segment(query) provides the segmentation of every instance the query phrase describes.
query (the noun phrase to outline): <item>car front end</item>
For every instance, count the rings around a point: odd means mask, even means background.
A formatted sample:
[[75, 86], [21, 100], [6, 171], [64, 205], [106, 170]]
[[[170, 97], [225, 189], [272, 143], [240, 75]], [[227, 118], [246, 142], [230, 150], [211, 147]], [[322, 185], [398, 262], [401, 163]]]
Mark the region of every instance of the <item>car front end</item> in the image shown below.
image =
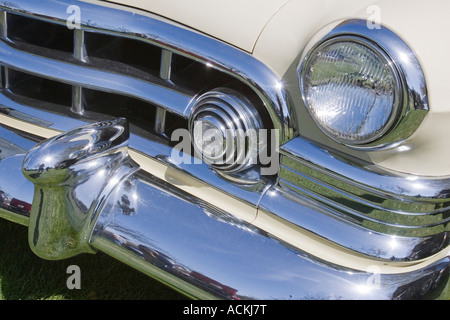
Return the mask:
[[[419, 299], [439, 296], [448, 283], [450, 262], [449, 231], [450, 168], [447, 159], [445, 119], [450, 113], [445, 103], [447, 61], [444, 44], [417, 34], [429, 21], [410, 23], [413, 18], [449, 5], [441, 1], [427, 2], [427, 7], [419, 1], [337, 1], [328, 8], [323, 1], [263, 1], [258, 10], [256, 0], [245, 4], [233, 21], [234, 5], [194, 1], [188, 10], [182, 1], [126, 1], [12, 0], [0, 4], [0, 55], [1, 77], [0, 102], [0, 167], [3, 204], [0, 217], [27, 226], [30, 247], [40, 258], [54, 260], [101, 251], [196, 299]], [[399, 19], [403, 9], [411, 15]]]

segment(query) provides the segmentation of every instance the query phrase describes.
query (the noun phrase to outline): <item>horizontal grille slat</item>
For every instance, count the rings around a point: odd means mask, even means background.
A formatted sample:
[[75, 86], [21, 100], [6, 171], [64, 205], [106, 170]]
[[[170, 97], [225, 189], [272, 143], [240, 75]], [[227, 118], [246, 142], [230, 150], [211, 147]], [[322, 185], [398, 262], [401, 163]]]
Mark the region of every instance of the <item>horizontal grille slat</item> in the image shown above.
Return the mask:
[[[144, 136], [149, 133], [155, 133], [165, 139], [159, 139], [163, 144], [169, 135], [165, 133], [180, 127], [188, 127], [184, 119], [184, 112], [194, 94], [182, 87], [178, 87], [170, 81], [172, 53], [138, 40], [108, 34], [89, 32], [78, 29], [71, 30], [63, 25], [2, 11], [0, 21], [2, 29], [0, 47], [3, 93], [18, 101], [25, 101], [34, 106], [62, 114], [77, 114], [93, 121], [111, 117], [126, 117], [136, 132]], [[175, 114], [166, 117], [166, 109]]]
[[113, 93], [126, 95], [141, 99], [162, 107], [166, 107], [172, 111], [181, 115], [183, 114], [192, 97], [174, 89], [173, 85], [167, 84], [163, 81], [156, 78], [152, 83], [135, 78], [116, 73], [90, 68], [86, 66], [67, 63], [39, 56], [35, 56], [8, 46], [5, 42], [0, 42], [0, 58], [3, 66], [45, 78], [87, 88], [108, 91]]
[[[426, 195], [427, 189], [432, 185], [431, 181], [422, 180], [422, 194], [416, 195], [416, 191], [407, 176], [374, 167], [355, 159], [341, 158], [339, 154], [332, 151], [319, 148], [306, 141], [296, 140], [293, 144], [296, 151], [292, 152], [287, 145], [281, 147], [280, 179], [279, 185], [290, 194], [308, 198], [315, 203], [319, 203], [334, 215], [373, 231], [402, 236], [430, 236], [444, 231], [450, 220], [449, 208], [450, 204], [444, 197]], [[332, 168], [340, 168], [346, 175], [327, 169]], [[371, 181], [378, 181], [379, 185], [374, 187]]]
[[230, 75], [188, 56], [177, 54], [163, 46], [159, 46], [138, 37], [103, 30], [68, 28], [62, 21], [43, 19], [33, 16], [1, 11], [0, 20], [0, 64], [2, 68], [3, 93], [17, 100], [26, 101], [36, 107], [68, 115], [75, 118], [80, 116], [92, 121], [99, 120], [103, 117], [125, 117], [140, 131], [152, 132], [167, 139], [172, 131], [179, 127], [187, 127], [186, 119], [189, 115], [189, 107], [194, 97], [214, 88], [222, 86], [237, 88], [255, 102], [263, 112], [266, 112], [257, 94]]
[[[279, 130], [279, 138], [281, 145], [296, 136], [296, 121], [292, 102], [287, 89], [276, 74], [262, 62], [256, 59], [249, 53], [201, 33], [147, 12], [118, 5], [109, 4], [105, 7], [101, 3], [81, 2], [69, 0], [47, 2], [43, 0], [31, 1], [16, 0], [0, 3], [0, 38], [11, 47], [17, 49], [26, 45], [31, 49], [22, 50], [35, 57], [49, 58], [70, 64], [81, 65], [108, 73], [118, 73], [133, 78], [138, 76], [134, 72], [141, 67], [122, 61], [115, 61], [91, 56], [86, 47], [91, 36], [105, 35], [114, 38], [124, 38], [142, 43], [146, 50], [162, 51], [154, 61], [159, 61], [159, 67], [153, 64], [150, 74], [156, 79], [163, 81], [174, 90], [190, 91], [194, 97], [213, 89], [230, 86], [244, 94], [252, 101], [264, 120], [267, 128], [275, 128]], [[15, 28], [13, 20], [36, 20], [36, 25], [43, 26], [29, 31], [35, 33], [44, 32], [43, 28], [59, 30], [56, 34], [73, 33], [65, 41], [66, 45], [60, 47], [56, 44], [50, 44], [50, 48], [45, 48], [45, 43], [34, 42], [21, 35], [19, 31], [7, 29]], [[81, 14], [75, 24], [71, 5], [78, 7]], [[95, 82], [88, 88], [109, 92], [108, 88], [97, 87]], [[181, 116], [186, 116], [193, 104], [187, 104]], [[169, 52], [173, 56], [168, 60], [164, 60], [164, 52]], [[171, 113], [171, 106], [159, 106]], [[71, 114], [66, 115], [75, 120], [78, 111], [74, 108], [75, 119]], [[133, 73], [124, 74], [124, 70], [132, 70]], [[103, 64], [93, 59], [105, 60]], [[68, 82], [72, 85], [83, 87], [79, 84]], [[130, 55], [141, 53], [135, 50]], [[190, 65], [190, 72], [185, 72]], [[7, 26], [10, 19], [11, 26]]]

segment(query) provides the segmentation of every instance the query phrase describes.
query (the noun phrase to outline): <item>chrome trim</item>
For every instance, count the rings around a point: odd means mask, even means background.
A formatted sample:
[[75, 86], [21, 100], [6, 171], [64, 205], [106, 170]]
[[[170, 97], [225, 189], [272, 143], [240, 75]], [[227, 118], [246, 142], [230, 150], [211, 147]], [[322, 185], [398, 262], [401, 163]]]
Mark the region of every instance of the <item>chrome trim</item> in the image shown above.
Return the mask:
[[0, 14], [0, 37], [4, 38], [7, 37], [7, 15], [6, 11], [1, 11]]
[[23, 162], [23, 175], [35, 185], [33, 203], [30, 214], [29, 229], [29, 243], [32, 250], [41, 258], [53, 260], [67, 258], [85, 252], [90, 252], [88, 243], [96, 216], [104, 198], [108, 196], [120, 182], [140, 167], [131, 160], [126, 151], [126, 143], [129, 137], [128, 125], [123, 118], [111, 121], [106, 121], [78, 128], [40, 143], [31, 149], [26, 155]]
[[[28, 226], [29, 220], [29, 212], [33, 199], [34, 188], [32, 184], [23, 176], [21, 167], [26, 153], [34, 146], [36, 142], [24, 137], [1, 126], [0, 127], [0, 175], [2, 178], [2, 182], [0, 186], [1, 201], [0, 206], [0, 217], [22, 225]], [[13, 203], [10, 203], [15, 199], [17, 204], [22, 204], [22, 209]]]
[[[204, 163], [199, 163], [193, 156], [186, 154], [182, 156], [185, 161], [173, 161], [174, 149], [166, 144], [162, 144], [158, 137], [150, 135], [140, 136], [130, 131], [129, 148], [138, 152], [171, 168], [179, 170], [196, 180], [206, 184], [212, 188], [238, 199], [256, 208], [258, 202], [267, 185], [274, 183], [274, 177], [258, 175], [257, 180], [249, 185], [248, 182], [251, 177], [243, 177], [242, 180], [237, 179], [234, 184], [230, 179], [225, 182], [223, 177], [212, 170], [209, 166]], [[13, 118], [49, 128], [60, 132], [64, 132], [89, 124], [85, 121], [66, 117], [57, 113], [53, 113], [37, 109], [30, 106], [24, 105], [5, 95], [0, 94], [0, 105], [8, 106], [9, 116]]]
[[[172, 149], [165, 145], [160, 144], [156, 138], [151, 136], [139, 136], [132, 133], [129, 143], [130, 148], [138, 151], [172, 168], [180, 170], [195, 179], [203, 182], [215, 189], [219, 190], [232, 197], [243, 201], [256, 209], [259, 204], [271, 208], [270, 203], [266, 205], [265, 198], [261, 202], [261, 197], [266, 191], [271, 189], [271, 186], [274, 182], [271, 177], [266, 177], [262, 181], [258, 175], [256, 180], [254, 172], [248, 172], [253, 183], [246, 184], [247, 178], [239, 177], [233, 180], [234, 182], [223, 183], [223, 178], [210, 170], [207, 166], [198, 164], [191, 166], [192, 160], [188, 164], [182, 163], [175, 163], [172, 159]], [[79, 126], [85, 125], [87, 123], [79, 119], [67, 119], [67, 117], [47, 112], [23, 105], [5, 95], [0, 94], [0, 104], [8, 106], [11, 111], [11, 116], [40, 125], [46, 125], [50, 127], [64, 132]], [[289, 170], [283, 165], [281, 182], [283, 185], [283, 192], [286, 188], [291, 194], [299, 194], [298, 188], [295, 184], [289, 184], [283, 174]], [[400, 260], [417, 259], [417, 256], [412, 254], [412, 251], [408, 249], [406, 253], [397, 254], [396, 257]], [[383, 240], [377, 241], [373, 240], [378, 244], [374, 245], [377, 250], [383, 251], [383, 244], [387, 242]], [[336, 236], [332, 237], [327, 232], [317, 232], [326, 238], [335, 239], [340, 245], [340, 241]], [[276, 216], [281, 216], [285, 215], [275, 208], [268, 210]], [[74, 65], [75, 70], [88, 70], [85, 66]], [[323, 167], [317, 166], [319, 172], [330, 165], [329, 163], [323, 163]], [[396, 182], [394, 179], [388, 182], [394, 184], [386, 184], [386, 187], [396, 186]], [[348, 215], [344, 214], [344, 225], [348, 225]], [[351, 248], [354, 245], [343, 240], [342, 245], [347, 245]], [[432, 237], [432, 233], [424, 233], [422, 237]], [[342, 212], [338, 211], [334, 211], [334, 215], [342, 216]], [[336, 162], [335, 164], [337, 169], [332, 169], [339, 171], [340, 162]], [[10, 48], [5, 44], [0, 42], [0, 47]], [[368, 253], [368, 254], [377, 256], [376, 250]], [[299, 198], [303, 199], [304, 191], [301, 190]], [[283, 148], [286, 150], [292, 144], [288, 144]], [[11, 57], [11, 64], [15, 63], [13, 57]], [[441, 248], [443, 244], [440, 242], [437, 248]], [[67, 64], [61, 62], [63, 69]], [[297, 222], [297, 219], [292, 218], [292, 222]], [[368, 182], [372, 181], [374, 177], [370, 177]], [[359, 229], [358, 225], [354, 228], [349, 230]], [[387, 256], [381, 255], [380, 257], [387, 259]], [[351, 212], [352, 220], [355, 212]], [[423, 238], [417, 242], [425, 242]], [[287, 188], [288, 185], [292, 185], [295, 187]], [[433, 217], [437, 217], [440, 213], [438, 212]], [[309, 228], [307, 223], [305, 229]], [[347, 234], [352, 234], [352, 230]], [[367, 253], [365, 249], [362, 253]], [[439, 222], [438, 217], [435, 221]], [[319, 199], [323, 202], [325, 199]], [[300, 169], [297, 173], [301, 173]], [[431, 213], [429, 217], [433, 216]]]
[[[191, 134], [193, 147], [197, 155], [214, 168], [225, 173], [234, 173], [242, 171], [257, 163], [258, 154], [261, 148], [258, 135], [263, 126], [262, 120], [256, 109], [243, 95], [236, 91], [224, 88], [217, 88], [202, 95], [196, 99], [194, 105], [191, 110], [188, 127]], [[195, 131], [197, 122], [202, 126], [206, 123], [213, 125], [220, 133], [221, 143], [216, 143], [216, 146], [220, 144], [220, 152], [213, 154], [205, 154], [203, 147], [199, 146], [196, 140], [197, 135]]]
[[[141, 137], [131, 133], [129, 147], [145, 154], [169, 167], [179, 170], [195, 179], [223, 192], [256, 208], [260, 207], [272, 214], [332, 241], [361, 253], [387, 260], [410, 261], [425, 257], [449, 244], [448, 232], [437, 234], [434, 230], [445, 224], [446, 207], [438, 209], [440, 203], [446, 203], [446, 193], [450, 180], [438, 178], [417, 177], [385, 171], [344, 155], [330, 151], [299, 137], [282, 146], [280, 150], [282, 156], [279, 186], [273, 186], [273, 180], [260, 180], [261, 176], [253, 177], [254, 183], [247, 185], [240, 181], [224, 183], [221, 177], [202, 164], [175, 163], [171, 158], [171, 148], [146, 137]], [[21, 105], [0, 94], [0, 105], [7, 105], [13, 108], [10, 115], [42, 125], [46, 121], [50, 128], [66, 131], [87, 123]], [[360, 207], [365, 195], [373, 202], [364, 201], [362, 205], [373, 210], [392, 212], [394, 221], [377, 221], [349, 207], [349, 203]], [[327, 195], [319, 194], [323, 185], [325, 191], [340, 195], [341, 202], [328, 200]], [[306, 189], [291, 179], [294, 168], [295, 177], [314, 187], [311, 191]], [[420, 215], [426, 219], [422, 225], [411, 225], [411, 220]], [[372, 200], [387, 198], [390, 202], [384, 208]], [[407, 221], [411, 226], [397, 224], [397, 217]], [[392, 244], [393, 238], [397, 244], [394, 252], [388, 250]], [[421, 197], [417, 198], [417, 185], [422, 186]], [[416, 204], [422, 206], [422, 211], [413, 211]], [[372, 229], [362, 228], [367, 222]], [[420, 237], [411, 236], [420, 231]], [[309, 204], [303, 208], [304, 200]], [[252, 180], [250, 175], [245, 181]]]
[[[120, 36], [147, 42], [166, 50], [189, 58], [221, 71], [241, 81], [252, 89], [263, 102], [275, 127], [280, 130], [280, 144], [288, 141], [296, 135], [296, 122], [292, 104], [286, 89], [279, 85], [279, 78], [265, 65], [248, 54], [229, 45], [162, 19], [149, 13], [133, 11], [127, 12], [121, 7], [112, 5], [105, 7], [94, 4], [72, 0], [57, 1], [53, 0], [40, 0], [36, 1], [14, 0], [1, 4], [3, 10], [28, 16], [54, 23], [66, 25], [67, 15], [66, 10], [69, 5], [75, 5], [81, 7], [81, 30]], [[0, 54], [6, 56], [4, 63], [13, 67], [14, 61], [6, 59], [9, 54], [18, 55], [16, 65], [22, 66], [24, 71], [28, 71], [68, 83], [83, 85], [143, 98], [164, 108], [168, 108], [181, 115], [188, 115], [192, 106], [189, 102], [190, 98], [167, 88], [168, 84], [151, 85], [130, 77], [126, 77], [81, 66], [35, 56], [31, 57], [15, 50], [8, 49], [3, 42]], [[69, 69], [62, 75], [57, 73], [57, 68]], [[45, 70], [39, 67], [42, 63], [51, 70]], [[122, 23], [117, 26], [117, 20]]]
[[[423, 177], [388, 171], [332, 150], [326, 149], [302, 138], [297, 137], [280, 148], [281, 157], [281, 167], [279, 185], [271, 187], [262, 200], [260, 206], [269, 212], [336, 243], [366, 255], [386, 260], [405, 261], [419, 260], [432, 255], [448, 246], [450, 242], [450, 223], [448, 193], [450, 186], [450, 177]], [[309, 208], [300, 211], [296, 209], [300, 204]]]
[[[173, 287], [192, 298], [207, 299], [221, 298], [228, 299], [408, 299], [431, 298], [439, 295], [449, 276], [450, 252], [415, 268], [399, 266], [396, 273], [383, 273], [375, 265], [363, 271], [330, 263], [292, 246], [267, 232], [238, 218], [147, 172], [118, 160], [118, 169], [124, 165], [128, 174], [119, 176], [123, 178], [108, 191], [104, 190], [87, 221], [82, 218], [81, 238], [84, 251], [92, 253], [102, 251], [139, 270]], [[121, 136], [109, 126], [94, 124], [45, 141], [32, 148], [34, 143], [6, 129], [0, 128], [1, 137], [9, 139], [14, 147], [9, 155], [0, 161], [0, 173], [11, 166], [6, 161], [18, 157], [23, 159], [23, 152], [30, 148], [27, 159], [43, 154], [45, 148], [61, 150], [57, 163], [63, 164], [61, 169], [53, 168], [44, 173], [50, 179], [56, 172], [67, 173], [67, 168], [71, 173], [69, 179], [81, 178], [78, 187], [86, 187], [85, 193], [91, 189], [88, 182], [95, 177], [84, 169], [95, 167], [90, 165], [95, 160], [102, 161], [110, 155], [118, 155], [127, 150], [126, 129]], [[93, 141], [116, 141], [104, 149], [93, 148], [94, 155], [81, 151], [92, 144], [77, 143], [76, 139], [66, 139], [81, 132], [84, 137], [93, 137]], [[11, 172], [12, 181], [19, 180], [32, 187], [32, 183], [18, 172]], [[84, 198], [79, 198], [80, 194], [75, 192], [66, 200], [73, 204], [86, 203]], [[57, 198], [47, 200], [47, 214], [53, 211], [51, 206], [59, 206]], [[73, 153], [65, 151], [75, 152], [79, 155], [72, 164], [61, 160]], [[32, 206], [32, 215], [39, 211], [40, 198], [39, 193]], [[12, 221], [17, 214], [0, 208], [0, 215], [9, 215]], [[50, 228], [49, 233], [55, 235], [61, 233], [61, 228]], [[66, 140], [74, 148], [61, 144], [57, 144]], [[37, 176], [33, 180], [38, 183], [45, 176]], [[91, 185], [95, 190], [94, 195], [98, 192], [97, 184]], [[114, 123], [123, 126], [122, 120]], [[28, 226], [29, 220], [24, 220], [24, 224]], [[84, 208], [76, 204], [75, 208]], [[35, 238], [32, 231], [30, 237]], [[33, 230], [32, 224], [28, 227]]]
[[[186, 108], [191, 102], [192, 96], [188, 95], [181, 89], [175, 90], [168, 84], [163, 85], [161, 80], [156, 80], [152, 83], [135, 78], [119, 74], [91, 68], [84, 65], [78, 65], [29, 54], [11, 47], [4, 42], [0, 40], [0, 64], [13, 69], [76, 86], [85, 88], [101, 90], [142, 99], [149, 102], [169, 110], [180, 115], [184, 114]], [[79, 109], [75, 108], [78, 114]]]
[[129, 195], [130, 191], [119, 192], [109, 200], [100, 216], [92, 237], [92, 246], [162, 281], [173, 285], [192, 296], [203, 299], [206, 293], [226, 299], [408, 299], [421, 297], [420, 290], [431, 290], [447, 280], [450, 258], [444, 258], [422, 269], [402, 274], [378, 274], [374, 271], [361, 272], [330, 264], [280, 241], [264, 231], [234, 218], [221, 210], [210, 206], [205, 207], [193, 197], [150, 177], [146, 179], [136, 173], [127, 183], [138, 196], [132, 205], [137, 211], [131, 216], [123, 213], [119, 204], [124, 193]]
[[[32, 248], [44, 258], [64, 258], [78, 252], [93, 252], [101, 250], [195, 298], [277, 298], [410, 299], [437, 292], [448, 281], [450, 252], [441, 251], [429, 259], [408, 263], [387, 261], [383, 255], [376, 257], [352, 249], [352, 243], [348, 248], [326, 241], [326, 234], [311, 234], [313, 244], [320, 243], [330, 251], [315, 252], [299, 241], [307, 228], [295, 225], [296, 220], [286, 221], [283, 210], [288, 206], [289, 214], [306, 214], [321, 217], [327, 207], [285, 187], [291, 182], [282, 172], [279, 184], [275, 184], [274, 176], [249, 184], [226, 182], [206, 165], [173, 162], [172, 148], [153, 135], [122, 134], [103, 135], [102, 126], [95, 124], [89, 125], [87, 132], [77, 126], [86, 125], [85, 121], [34, 108], [31, 101], [17, 101], [5, 87], [0, 95], [0, 105], [7, 106], [9, 118], [0, 113], [3, 120], [27, 125], [20, 133], [0, 128], [0, 135], [11, 142], [10, 154], [0, 160], [0, 172], [8, 172], [7, 177], [32, 187], [17, 167], [26, 159], [42, 155], [46, 148], [57, 149], [62, 167], [50, 164], [47, 178], [69, 179], [70, 183], [56, 186], [36, 177], [37, 191], [31, 209], [31, 218], [21, 212], [0, 208], [0, 216], [29, 226]], [[185, 55], [229, 73], [256, 88], [266, 105], [274, 104], [269, 110], [277, 128], [281, 128], [284, 139], [293, 137], [295, 126], [289, 126], [291, 119], [289, 97], [271, 72], [247, 54], [196, 33], [145, 15], [140, 16], [156, 28], [152, 34], [134, 21], [136, 15], [109, 8], [106, 15], [99, 16], [97, 6], [75, 1], [43, 1], [11, 1], [15, 12], [50, 21], [54, 12], [57, 23], [64, 23], [66, 6], [72, 2], [83, 7], [83, 29], [143, 39], [175, 53]], [[64, 233], [61, 229], [42, 225], [45, 234], [35, 233], [42, 228], [36, 213], [45, 207], [47, 216], [61, 204], [70, 214], [70, 219], [59, 214], [57, 218], [67, 229], [75, 244], [73, 249], [68, 243], [54, 252], [47, 245], [40, 246], [40, 240], [55, 245]], [[35, 142], [23, 137], [34, 132], [38, 125], [63, 131], [62, 135], [45, 141], [33, 149]], [[101, 191], [93, 179], [95, 160], [112, 160], [108, 173], [115, 179], [101, 183]], [[81, 132], [83, 137], [94, 142], [98, 138], [109, 146], [85, 158], [80, 140], [69, 138]], [[110, 76], [108, 72], [93, 71], [81, 62], [71, 63], [61, 60], [60, 67], [72, 66], [70, 71], [87, 72], [92, 76]], [[341, 215], [332, 226], [341, 226], [352, 234], [360, 226], [350, 223]], [[390, 266], [382, 271], [352, 266], [353, 261], [363, 259], [366, 266]], [[40, 161], [33, 165], [25, 161], [25, 174], [39, 174]], [[9, 185], [7, 191], [25, 203], [31, 192], [22, 199], [17, 185]], [[110, 30], [119, 15], [130, 29]], [[25, 61], [24, 53], [10, 47], [6, 42], [0, 42], [7, 54], [17, 53]], [[337, 264], [327, 257], [329, 253], [352, 258], [348, 260], [341, 258]], [[285, 227], [277, 229], [278, 224], [264, 225], [264, 218], [276, 220]], [[33, 63], [52, 59], [36, 60], [29, 58], [27, 67], [38, 68]], [[302, 158], [301, 150], [292, 150], [295, 162]], [[160, 79], [164, 90], [170, 86], [170, 79]], [[216, 58], [217, 43], [226, 55]], [[400, 261], [412, 255], [396, 251]], [[331, 161], [338, 171], [345, 161]], [[162, 113], [158, 116], [157, 127], [164, 124]], [[285, 207], [274, 204], [286, 197]], [[321, 219], [325, 230], [331, 219]], [[287, 242], [286, 233], [293, 236], [296, 241]], [[193, 102], [182, 112], [186, 117]], [[57, 133], [44, 130], [48, 138]], [[206, 190], [221, 198], [208, 197]], [[115, 138], [119, 139], [114, 146], [108, 145]], [[101, 25], [89, 25], [101, 19]], [[228, 210], [220, 209], [225, 201]], [[67, 75], [62, 80], [72, 83]], [[317, 167], [320, 174], [327, 169]], [[54, 189], [72, 190], [76, 191], [63, 192]], [[260, 88], [269, 88], [262, 94]], [[53, 68], [55, 79], [60, 80]], [[11, 67], [14, 59], [9, 55]], [[413, 243], [408, 240], [402, 246]], [[240, 213], [244, 207], [248, 212]]]
[[165, 131], [166, 114], [166, 110], [161, 108], [157, 108], [156, 112], [155, 123], [155, 132], [160, 133], [158, 134], [163, 134]]
[[78, 60], [82, 62], [87, 62], [88, 60], [85, 44], [85, 33], [84, 31], [79, 29], [75, 29], [74, 32], [74, 52], [73, 56]]
[[162, 52], [161, 58], [160, 77], [161, 79], [166, 80], [170, 80], [171, 76], [172, 60], [172, 52], [164, 49]]
[[[340, 37], [356, 37], [365, 41], [382, 50], [392, 61], [401, 78], [402, 88], [402, 102], [400, 113], [395, 123], [389, 132], [377, 140], [363, 145], [357, 145], [345, 144], [349, 147], [368, 151], [395, 146], [400, 142], [406, 140], [414, 133], [421, 123], [429, 110], [426, 80], [419, 62], [413, 51], [409, 47], [399, 36], [385, 26], [380, 26], [380, 29], [368, 29], [366, 20], [353, 19], [342, 22], [338, 25], [318, 41], [312, 47], [301, 62], [298, 68], [300, 87], [302, 89], [302, 76], [303, 68], [310, 54], [320, 45], [326, 41]], [[302, 92], [303, 100], [306, 102], [305, 98]]]
[[72, 89], [72, 104], [71, 111], [77, 114], [78, 114], [82, 115], [84, 112], [83, 97], [83, 93], [82, 92], [83, 88], [79, 86], [73, 86]]

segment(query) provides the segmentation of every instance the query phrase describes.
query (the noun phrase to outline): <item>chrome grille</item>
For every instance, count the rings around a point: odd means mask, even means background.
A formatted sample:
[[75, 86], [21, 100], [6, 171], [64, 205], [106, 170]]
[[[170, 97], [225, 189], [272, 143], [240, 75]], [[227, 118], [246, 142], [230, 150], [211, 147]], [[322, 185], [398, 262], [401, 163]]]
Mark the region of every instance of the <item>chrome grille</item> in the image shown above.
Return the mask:
[[[227, 194], [235, 196], [256, 207], [268, 185], [274, 183], [277, 175], [262, 175], [258, 170], [264, 166], [254, 166], [237, 177], [219, 175], [204, 163], [192, 165], [194, 155], [174, 147], [180, 141], [171, 141], [171, 132], [177, 128], [186, 128], [190, 112], [198, 98], [211, 89], [226, 88], [239, 93], [254, 106], [262, 120], [262, 128], [278, 130], [280, 145], [296, 136], [296, 122], [290, 97], [279, 76], [249, 53], [201, 33], [147, 12], [99, 1], [58, 0], [13, 0], [0, 3], [0, 115], [6, 123], [10, 123], [28, 133], [38, 134], [41, 139], [94, 122], [123, 117], [130, 121], [130, 137], [128, 148], [141, 160], [140, 164], [145, 167], [149, 158], [183, 172]], [[70, 9], [74, 6], [79, 7], [81, 14], [79, 28], [69, 28]], [[175, 162], [180, 156], [188, 161]]]
[[[0, 53], [2, 57], [2, 93], [7, 97], [22, 104], [59, 114], [88, 121], [96, 121], [111, 117], [126, 117], [132, 126], [132, 131], [144, 136], [148, 133], [155, 134], [168, 140], [172, 131], [177, 128], [187, 128], [186, 120], [192, 100], [203, 92], [219, 87], [235, 88], [246, 95], [268, 119], [270, 118], [263, 102], [255, 91], [234, 76], [216, 68], [211, 68], [210, 64], [193, 55], [171, 51], [165, 45], [149, 41], [145, 35], [111, 30], [84, 27], [79, 29], [69, 29], [62, 20], [45, 18], [29, 13], [1, 11], [1, 32]], [[266, 126], [273, 127], [269, 120]]]

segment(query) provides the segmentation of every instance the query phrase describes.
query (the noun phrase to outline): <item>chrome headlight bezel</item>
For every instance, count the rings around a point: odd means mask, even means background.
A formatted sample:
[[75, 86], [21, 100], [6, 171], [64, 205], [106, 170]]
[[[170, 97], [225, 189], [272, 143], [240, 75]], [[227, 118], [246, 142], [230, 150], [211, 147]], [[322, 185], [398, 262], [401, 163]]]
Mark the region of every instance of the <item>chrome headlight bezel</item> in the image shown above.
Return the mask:
[[[369, 28], [366, 20], [353, 19], [342, 22], [318, 40], [313, 38], [314, 43], [307, 46], [308, 50], [302, 59], [298, 68], [299, 84], [303, 102], [306, 108], [317, 125], [326, 135], [336, 142], [355, 149], [373, 150], [395, 146], [410, 137], [417, 129], [429, 110], [425, 77], [417, 57], [407, 44], [394, 32], [383, 26], [376, 29]], [[398, 88], [398, 105], [392, 113], [382, 130], [369, 139], [354, 142], [336, 137], [318, 123], [310, 109], [304, 90], [304, 84], [305, 71], [312, 55], [320, 47], [327, 43], [334, 41], [353, 41], [368, 47], [386, 58], [390, 63], [391, 67], [397, 78]]]

